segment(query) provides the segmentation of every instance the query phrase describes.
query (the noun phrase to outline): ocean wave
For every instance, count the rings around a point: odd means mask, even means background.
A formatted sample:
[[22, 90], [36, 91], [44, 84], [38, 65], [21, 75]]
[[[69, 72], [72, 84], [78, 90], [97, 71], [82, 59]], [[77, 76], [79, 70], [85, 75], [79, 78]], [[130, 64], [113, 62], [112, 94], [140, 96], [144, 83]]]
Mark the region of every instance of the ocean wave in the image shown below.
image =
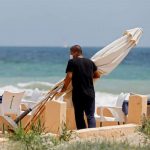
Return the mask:
[[54, 86], [54, 84], [47, 82], [35, 81], [33, 82], [19, 83], [16, 85], [21, 88], [26, 88], [35, 89], [35, 88], [47, 90]]
[[11, 85], [5, 85], [7, 86], [0, 87], [0, 94], [1, 96], [4, 92], [4, 91], [17, 92], [22, 92], [23, 90], [24, 89], [20, 89], [15, 86]]
[[32, 96], [33, 92], [38, 90], [40, 92], [44, 94], [48, 91], [46, 90], [40, 90], [37, 88], [32, 89], [28, 88], [20, 88], [16, 86], [12, 85], [8, 85], [6, 86], [0, 87], [0, 95], [1, 95], [5, 92], [3, 91], [15, 92], [13, 93], [23, 92], [24, 91], [25, 92], [24, 97], [26, 99], [27, 99]]
[[[53, 86], [53, 84], [45, 82], [29, 82], [27, 83], [18, 83], [17, 86], [12, 85], [8, 85], [6, 86], [0, 87], [0, 94], [1, 96], [4, 92], [5, 91], [16, 92], [20, 92], [25, 91], [25, 94], [24, 99], [28, 100], [32, 100], [30, 99], [33, 94], [35, 91], [39, 91], [39, 92], [43, 93], [43, 95], [47, 93], [48, 89]], [[100, 106], [107, 105], [113, 106], [118, 95], [116, 94], [109, 93], [105, 92], [102, 92], [96, 91], [95, 97], [96, 101], [96, 106]], [[43, 88], [39, 89], [36, 85], [43, 86], [48, 88], [45, 89], [41, 89]], [[34, 87], [36, 88], [33, 88]]]

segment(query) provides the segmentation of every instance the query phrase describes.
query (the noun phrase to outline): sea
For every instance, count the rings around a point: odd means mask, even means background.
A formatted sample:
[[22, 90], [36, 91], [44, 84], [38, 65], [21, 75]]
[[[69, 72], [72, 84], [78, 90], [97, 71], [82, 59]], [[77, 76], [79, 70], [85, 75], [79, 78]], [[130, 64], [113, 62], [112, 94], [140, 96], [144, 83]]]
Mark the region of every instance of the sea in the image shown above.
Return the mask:
[[[37, 89], [42, 92], [46, 92], [52, 88], [58, 81], [64, 78], [66, 74], [65, 71], [67, 63], [69, 59], [69, 47], [0, 47], [0, 92], [1, 96], [5, 90], [10, 91], [26, 91], [26, 95], [32, 95], [33, 91]], [[108, 75], [102, 77], [96, 81], [95, 85], [96, 97], [96, 101], [106, 101], [109, 99], [114, 99], [122, 92], [126, 93], [131, 92], [141, 94], [150, 94], [150, 48], [133, 48], [126, 58], [122, 62], [121, 64]], [[90, 58], [97, 52], [104, 47], [83, 47], [84, 57]]]

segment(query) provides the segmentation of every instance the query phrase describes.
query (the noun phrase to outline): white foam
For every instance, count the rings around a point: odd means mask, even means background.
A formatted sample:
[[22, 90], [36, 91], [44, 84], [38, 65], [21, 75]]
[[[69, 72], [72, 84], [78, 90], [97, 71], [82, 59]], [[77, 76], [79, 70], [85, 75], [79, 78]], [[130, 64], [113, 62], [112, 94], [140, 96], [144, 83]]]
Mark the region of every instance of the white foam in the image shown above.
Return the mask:
[[43, 92], [43, 96], [47, 91], [37, 89], [39, 88], [34, 89], [30, 89], [20, 88], [16, 86], [10, 85], [6, 85], [8, 86], [0, 87], [0, 95], [1, 95], [5, 92], [3, 91], [15, 92], [13, 93], [23, 92], [24, 91], [25, 92], [24, 97], [24, 99], [30, 99], [33, 94], [35, 91], [35, 90], [39, 90], [42, 94]]
[[113, 94], [109, 93], [100, 92], [96, 92], [96, 98], [95, 96], [96, 102], [96, 106], [107, 106], [105, 105], [109, 106], [113, 106], [114, 105], [118, 95]]
[[46, 87], [50, 87], [54, 86], [54, 84], [47, 82], [36, 81], [32, 82], [20, 83], [18, 83], [17, 86], [22, 88], [35, 87], [45, 86]]
[[[31, 100], [31, 97], [35, 90], [36, 89], [38, 89], [42, 94], [43, 92], [43, 95], [47, 93], [47, 92], [50, 88], [49, 86], [52, 86], [53, 84], [45, 82], [30, 82], [26, 83], [22, 83], [16, 84], [19, 86], [9, 85], [2, 87], [0, 87], [0, 95], [2, 95], [4, 91], [16, 92], [20, 92], [25, 91], [25, 94], [24, 99], [29, 100]], [[113, 106], [118, 95], [109, 93], [101, 92], [96, 91], [96, 105], [99, 106], [108, 105]], [[45, 89], [40, 88], [42, 89], [34, 88], [29, 88], [27, 87], [31, 87], [29, 86], [33, 84], [35, 85], [37, 84], [41, 84], [41, 85], [43, 84], [48, 86], [49, 87]]]
[[14, 92], [18, 93], [16, 92], [21, 92], [25, 90], [21, 89], [20, 89], [12, 85], [6, 85], [8, 86], [0, 87], [0, 94], [1, 96], [4, 92], [5, 91]]

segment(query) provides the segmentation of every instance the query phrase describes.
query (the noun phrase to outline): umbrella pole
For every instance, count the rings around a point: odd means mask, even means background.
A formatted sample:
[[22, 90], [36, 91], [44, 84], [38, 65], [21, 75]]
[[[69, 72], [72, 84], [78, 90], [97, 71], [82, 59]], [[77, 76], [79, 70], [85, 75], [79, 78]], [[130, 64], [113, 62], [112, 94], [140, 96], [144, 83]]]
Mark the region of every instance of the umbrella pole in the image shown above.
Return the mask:
[[28, 109], [15, 119], [14, 122], [17, 124], [29, 113], [37, 107], [41, 105], [45, 100], [46, 102], [48, 98], [49, 99], [51, 94], [55, 93], [60, 89], [63, 84], [63, 81], [62, 81], [59, 83], [48, 93], [46, 98], [37, 104], [32, 108], [30, 108]]
[[37, 107], [41, 105], [42, 103], [48, 99], [50, 98], [48, 97], [46, 98], [32, 108], [29, 108], [25, 111], [13, 121], [17, 124], [29, 113]]
[[[29, 130], [31, 125], [33, 124], [31, 123], [34, 123], [42, 113], [44, 111], [45, 107], [45, 105], [49, 100], [50, 102], [57, 94], [57, 90], [50, 99], [50, 100], [49, 99], [48, 97], [47, 101], [46, 99], [42, 105], [41, 103], [41, 107], [40, 105], [38, 109], [36, 113], [35, 111], [35, 115], [34, 115], [32, 119], [31, 117], [31, 119], [26, 125], [24, 128], [24, 129], [27, 133], [28, 131]], [[66, 94], [70, 92], [72, 90], [68, 90], [66, 93]]]

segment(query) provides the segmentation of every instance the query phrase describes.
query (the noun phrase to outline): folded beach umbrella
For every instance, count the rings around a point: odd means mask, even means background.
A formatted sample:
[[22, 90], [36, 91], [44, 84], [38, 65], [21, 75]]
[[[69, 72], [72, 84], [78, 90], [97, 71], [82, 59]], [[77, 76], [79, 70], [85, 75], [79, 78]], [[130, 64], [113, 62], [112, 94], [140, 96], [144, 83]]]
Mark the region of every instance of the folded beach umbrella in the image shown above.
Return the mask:
[[[101, 72], [102, 75], [106, 75], [108, 74], [116, 68], [128, 54], [132, 48], [136, 46], [138, 43], [143, 32], [143, 29], [141, 28], [133, 28], [135, 29], [126, 30], [123, 34], [123, 36], [111, 43], [107, 46], [97, 52], [91, 59], [96, 65], [98, 67], [98, 71]], [[67, 97], [67, 99], [71, 99], [71, 92], [72, 88], [71, 84], [70, 84], [67, 89], [67, 91], [65, 97]], [[63, 80], [62, 80], [56, 84], [53, 89], [57, 88], [59, 89], [61, 89], [57, 87], [62, 87], [63, 85]]]

